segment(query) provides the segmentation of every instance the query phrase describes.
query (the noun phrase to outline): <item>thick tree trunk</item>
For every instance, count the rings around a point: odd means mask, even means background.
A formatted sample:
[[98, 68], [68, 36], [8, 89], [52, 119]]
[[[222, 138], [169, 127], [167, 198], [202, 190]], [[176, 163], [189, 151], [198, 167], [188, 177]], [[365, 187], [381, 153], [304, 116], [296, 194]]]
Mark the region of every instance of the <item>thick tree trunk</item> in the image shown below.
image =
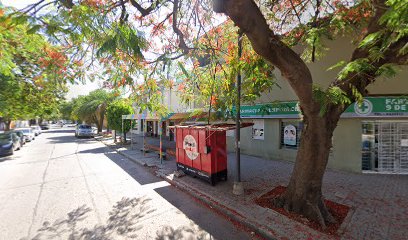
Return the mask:
[[322, 117], [316, 116], [304, 119], [304, 127], [302, 131], [300, 146], [298, 150], [296, 161], [290, 181], [285, 193], [274, 201], [276, 206], [285, 208], [285, 210], [299, 213], [312, 220], [319, 222], [324, 229], [328, 223], [336, 222], [326, 208], [322, 194], [322, 182], [329, 156], [330, 150], [332, 146], [332, 140], [333, 132], [337, 124], [339, 117], [334, 114], [329, 114]]
[[10, 131], [11, 125], [11, 120], [5, 120], [5, 131]]

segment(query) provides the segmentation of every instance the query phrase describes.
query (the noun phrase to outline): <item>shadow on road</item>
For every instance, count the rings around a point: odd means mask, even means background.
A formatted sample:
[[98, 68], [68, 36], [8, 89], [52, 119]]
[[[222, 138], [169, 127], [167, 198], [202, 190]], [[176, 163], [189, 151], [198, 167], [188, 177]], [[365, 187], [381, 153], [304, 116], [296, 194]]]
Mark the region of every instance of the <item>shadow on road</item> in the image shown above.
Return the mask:
[[[97, 239], [95, 240], [126, 239], [135, 239], [144, 238], [138, 233], [144, 226], [139, 222], [143, 222], [143, 218], [148, 218], [155, 210], [147, 206], [151, 199], [142, 197], [143, 198], [124, 198], [116, 203], [112, 208], [110, 212], [107, 221], [103, 224], [97, 225], [90, 227], [82, 226], [87, 223], [87, 219], [92, 213], [92, 209], [85, 205], [83, 205], [67, 213], [65, 218], [58, 219], [53, 222], [44, 221], [41, 228], [36, 231], [34, 237], [30, 238], [26, 237], [19, 240], [71, 239], [74, 240], [78, 239], [85, 240]], [[164, 226], [161, 230], [156, 231], [156, 240], [173, 239], [211, 239], [210, 235], [195, 225], [191, 222], [189, 226], [183, 226], [178, 228], [174, 228], [169, 225]]]
[[[208, 209], [192, 197], [184, 193], [178, 189], [170, 185], [165, 187], [155, 188], [154, 191], [158, 193], [164, 199], [175, 207], [187, 217], [191, 220], [190, 224], [175, 228], [171, 224], [165, 226], [160, 230], [156, 232], [156, 240], [173, 239], [227, 239], [234, 235], [234, 239], [248, 239], [247, 233], [244, 233], [237, 230], [233, 233], [227, 232], [221, 226], [230, 222], [223, 217], [215, 214], [212, 210]], [[164, 181], [161, 179], [154, 175], [154, 171], [147, 167], [142, 167], [115, 152], [105, 153], [108, 158], [124, 170], [135, 180], [142, 185]], [[105, 151], [110, 149], [106, 146]], [[207, 210], [203, 211], [203, 206]], [[96, 151], [100, 151], [100, 149], [96, 149]]]
[[[102, 240], [122, 238], [128, 239], [130, 238], [134, 239], [138, 238], [137, 232], [144, 227], [138, 223], [138, 220], [153, 213], [156, 210], [151, 208], [147, 205], [151, 199], [141, 197], [143, 198], [123, 198], [114, 205], [109, 213], [109, 217], [105, 223], [88, 228], [83, 225], [91, 213], [92, 209], [84, 205], [77, 208], [68, 213], [65, 218], [56, 220], [52, 223], [45, 221], [42, 227], [36, 231], [35, 235], [31, 240], [54, 239], [79, 239], [83, 240], [94, 239]], [[23, 238], [20, 240], [27, 240], [31, 238]]]

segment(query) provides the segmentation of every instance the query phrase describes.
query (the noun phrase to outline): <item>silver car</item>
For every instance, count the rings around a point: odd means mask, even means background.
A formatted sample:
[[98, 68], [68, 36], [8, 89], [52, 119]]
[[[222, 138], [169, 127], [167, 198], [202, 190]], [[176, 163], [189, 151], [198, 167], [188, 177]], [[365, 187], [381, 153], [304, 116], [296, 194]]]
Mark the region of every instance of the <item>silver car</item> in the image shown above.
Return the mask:
[[26, 141], [29, 142], [35, 139], [35, 135], [31, 128], [18, 128], [14, 130], [22, 131], [25, 137], [26, 137]]
[[90, 125], [80, 124], [81, 125], [77, 125], [75, 132], [75, 137], [94, 137], [94, 131]]
[[36, 136], [37, 136], [42, 133], [41, 128], [40, 126], [31, 126], [31, 128], [33, 131], [35, 135]]

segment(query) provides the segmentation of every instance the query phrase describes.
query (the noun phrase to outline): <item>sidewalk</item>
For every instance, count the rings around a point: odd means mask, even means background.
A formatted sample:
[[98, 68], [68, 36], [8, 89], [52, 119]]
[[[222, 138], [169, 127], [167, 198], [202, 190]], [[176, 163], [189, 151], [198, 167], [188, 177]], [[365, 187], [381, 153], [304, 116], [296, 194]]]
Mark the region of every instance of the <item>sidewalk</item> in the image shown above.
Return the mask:
[[181, 189], [188, 192], [230, 218], [252, 229], [263, 237], [275, 239], [406, 239], [406, 232], [408, 228], [408, 175], [357, 174], [328, 170], [325, 175], [323, 186], [323, 193], [326, 199], [352, 207], [340, 228], [339, 236], [330, 236], [310, 228], [272, 210], [261, 207], [254, 202], [258, 197], [280, 185], [287, 186], [293, 164], [288, 162], [267, 160], [245, 155], [241, 155], [241, 177], [244, 183], [245, 191], [244, 196], [236, 196], [232, 194], [235, 158], [234, 153], [228, 154], [228, 162], [229, 180], [225, 182], [220, 182], [214, 187], [207, 183], [189, 176], [178, 178], [172, 176], [176, 168], [175, 158], [169, 158], [161, 164], [157, 153], [153, 152], [143, 154], [140, 150], [144, 141], [136, 140], [133, 150], [129, 146], [123, 147], [114, 144], [112, 139], [98, 138], [105, 144], [116, 149], [119, 153], [140, 164], [155, 168], [157, 174]]

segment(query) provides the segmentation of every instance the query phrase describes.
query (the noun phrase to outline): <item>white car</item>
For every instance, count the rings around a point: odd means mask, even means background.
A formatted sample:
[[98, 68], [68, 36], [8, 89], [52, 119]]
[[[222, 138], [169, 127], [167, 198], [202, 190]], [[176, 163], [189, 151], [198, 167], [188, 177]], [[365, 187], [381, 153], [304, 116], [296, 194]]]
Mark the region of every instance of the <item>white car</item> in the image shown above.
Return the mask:
[[30, 128], [18, 128], [14, 130], [22, 131], [25, 137], [26, 137], [26, 141], [30, 142], [31, 141], [35, 139], [35, 135], [32, 129]]
[[78, 124], [75, 130], [75, 137], [94, 137], [95, 135], [94, 131], [92, 127], [93, 126], [82, 124]]
[[31, 126], [31, 128], [33, 131], [35, 135], [36, 136], [37, 136], [42, 133], [41, 128], [40, 126]]

